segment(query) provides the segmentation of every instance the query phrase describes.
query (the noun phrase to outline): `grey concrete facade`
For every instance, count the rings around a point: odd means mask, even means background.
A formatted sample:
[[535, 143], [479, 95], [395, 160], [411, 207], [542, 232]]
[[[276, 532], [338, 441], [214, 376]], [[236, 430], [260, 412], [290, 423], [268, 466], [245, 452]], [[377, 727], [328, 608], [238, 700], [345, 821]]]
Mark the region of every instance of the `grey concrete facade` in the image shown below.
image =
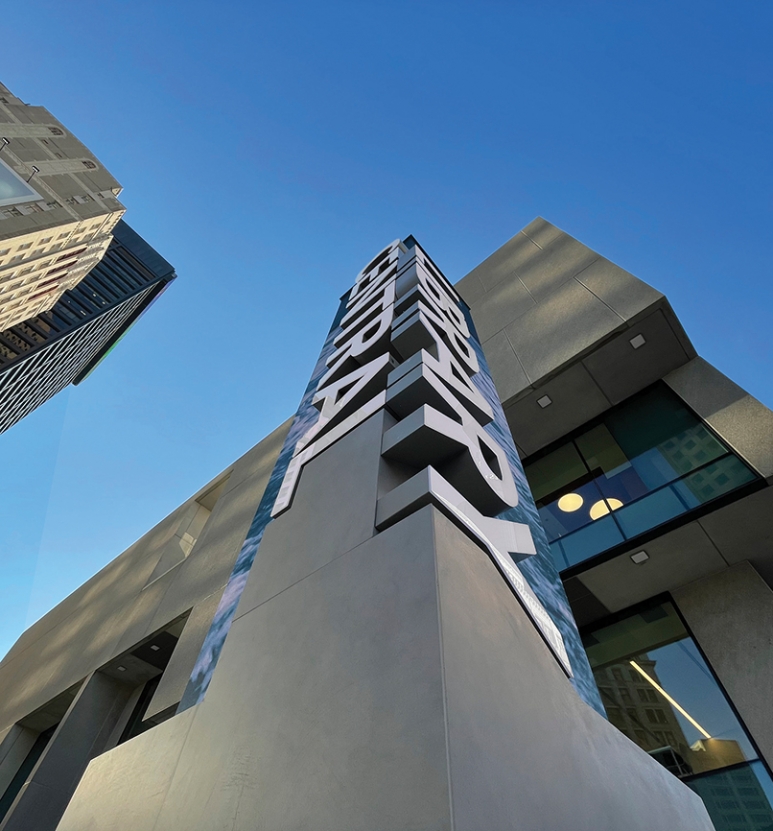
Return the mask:
[[769, 481], [773, 481], [773, 412], [704, 360], [698, 357], [687, 364], [665, 376], [664, 381], [718, 434], [734, 449], [737, 454]]
[[[0, 795], [43, 728], [60, 723], [95, 672], [129, 691], [116, 722], [82, 758], [91, 760], [78, 785], [56, 761], [67, 736], [54, 737], [39, 763], [65, 782], [39, 831], [320, 828], [579, 829], [711, 829], [701, 803], [679, 781], [579, 700], [484, 550], [430, 506], [381, 531], [375, 531], [375, 507], [385, 475], [377, 450], [385, 424], [377, 414], [305, 466], [291, 510], [269, 525], [207, 695], [199, 705], [173, 716], [288, 429], [287, 421], [24, 634], [0, 665]], [[696, 355], [666, 297], [545, 221], [538, 218], [456, 285], [470, 308], [521, 456], [536, 453], [660, 378], [762, 477], [760, 488], [647, 538], [645, 566], [630, 561], [639, 542], [566, 578], [567, 592], [581, 626], [665, 593], [674, 600], [766, 761], [773, 761], [773, 731], [766, 697], [773, 670], [770, 587], [773, 582], [773, 526], [769, 483], [773, 470], [773, 414]], [[132, 653], [161, 630], [175, 633], [176, 645], [146, 712], [158, 725], [116, 747], [150, 671]], [[644, 335], [646, 349], [631, 348], [636, 335]], [[547, 394], [554, 403], [544, 410], [536, 402]]]
[[157, 767], [160, 754], [167, 763], [171, 740], [184, 741], [171, 773], [162, 773], [163, 790], [145, 798], [132, 741], [104, 756], [89, 769], [59, 826], [60, 831], [115, 828], [217, 831], [259, 829], [501, 829], [712, 829], [700, 800], [581, 701], [484, 551], [429, 505], [377, 535], [373, 523], [379, 476], [383, 414], [376, 414], [306, 466], [291, 509], [269, 526], [206, 698], [195, 708], [183, 737], [172, 719], [155, 730], [168, 741], [143, 741], [143, 766]]
[[[15, 825], [16, 807], [0, 828], [55, 829], [88, 761], [87, 757], [75, 778], [67, 778], [74, 746], [67, 725], [74, 714], [67, 712], [25, 728], [34, 713], [46, 710], [74, 686], [82, 698], [84, 686], [123, 684], [127, 695], [115, 719], [127, 720], [142, 685], [155, 670], [127, 653], [154, 633], [187, 614], [187, 621], [149, 709], [151, 715], [169, 714], [180, 699], [236, 555], [267, 482], [289, 424], [277, 429], [22, 635], [0, 665], [0, 725], [0, 786], [7, 785], [40, 731], [61, 719], [60, 729], [51, 739], [38, 766], [53, 780], [60, 775], [61, 783], [44, 813], [35, 813], [35, 825]], [[179, 527], [216, 488], [220, 494], [195, 544], [186, 556]], [[19, 801], [18, 816], [30, 823], [25, 807], [38, 789], [33, 775], [24, 805]], [[120, 734], [109, 731], [96, 746], [100, 753], [117, 743]], [[117, 672], [117, 666], [125, 666], [126, 672]], [[97, 711], [89, 704], [91, 716]]]
[[108, 741], [131, 695], [131, 688], [100, 672], [94, 672], [84, 681], [40, 759], [33, 769], [0, 827], [4, 831], [28, 831], [33, 828], [55, 827], [66, 807], [89, 761], [105, 750]]
[[[514, 436], [524, 456], [535, 452], [695, 357], [695, 351], [665, 297], [654, 289], [539, 217], [462, 279], [456, 286], [470, 308]], [[645, 353], [630, 348], [630, 339], [642, 333], [654, 346]], [[559, 405], [534, 416], [537, 400], [546, 394]]]
[[[769, 486], [773, 464], [773, 412], [697, 355], [664, 296], [543, 220], [535, 220], [456, 285], [468, 302], [491, 364], [492, 373], [523, 457], [538, 451], [660, 378]], [[664, 528], [661, 532], [619, 547], [613, 557], [577, 570], [564, 581], [579, 625], [587, 625], [661, 595], [670, 593], [768, 765], [772, 763], [769, 696], [773, 666], [773, 631], [767, 606], [773, 579], [773, 490], [764, 487]], [[630, 556], [644, 548], [649, 558], [644, 566], [633, 563]], [[645, 335], [646, 347], [632, 350], [630, 340], [637, 334]], [[554, 404], [540, 411], [535, 401], [547, 394]]]

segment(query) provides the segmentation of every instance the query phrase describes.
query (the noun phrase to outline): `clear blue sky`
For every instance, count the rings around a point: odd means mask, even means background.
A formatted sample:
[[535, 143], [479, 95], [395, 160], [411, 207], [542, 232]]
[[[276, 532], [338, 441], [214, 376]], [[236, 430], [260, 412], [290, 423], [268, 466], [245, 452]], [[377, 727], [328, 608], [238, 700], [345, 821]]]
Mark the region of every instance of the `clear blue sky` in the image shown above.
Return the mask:
[[771, 242], [772, 5], [746, 2], [454, 2], [221, 2], [123, 0], [27, 1], [4, 8], [0, 78], [25, 101], [46, 106], [89, 146], [124, 186], [127, 220], [176, 266], [180, 278], [84, 384], [61, 395], [0, 437], [3, 494], [0, 509], [0, 654], [29, 625], [295, 410], [341, 293], [369, 257], [393, 238], [414, 234], [454, 281], [539, 214], [666, 293], [700, 353], [769, 405], [773, 404]]

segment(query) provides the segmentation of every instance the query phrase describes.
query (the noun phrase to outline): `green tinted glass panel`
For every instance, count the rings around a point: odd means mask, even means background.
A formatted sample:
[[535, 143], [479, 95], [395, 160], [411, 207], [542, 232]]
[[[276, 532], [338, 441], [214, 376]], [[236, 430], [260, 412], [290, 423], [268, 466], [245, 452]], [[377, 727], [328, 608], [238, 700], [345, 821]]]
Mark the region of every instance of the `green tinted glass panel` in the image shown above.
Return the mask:
[[546, 498], [550, 499], [555, 492], [565, 489], [578, 479], [585, 477], [588, 471], [576, 447], [571, 442], [562, 445], [552, 452], [527, 467], [527, 474], [534, 499], [540, 501]]
[[606, 475], [614, 474], [618, 469], [629, 466], [629, 458], [614, 438], [605, 424], [601, 424], [579, 436], [575, 442], [588, 467], [592, 471], [597, 470]]
[[683, 478], [673, 486], [691, 507], [695, 505], [704, 503], [723, 495], [753, 480], [756, 476], [737, 457], [729, 455]]
[[608, 412], [601, 422], [524, 467], [549, 539], [553, 547], [559, 569], [581, 562], [619, 543], [637, 536], [707, 502], [754, 480], [756, 475], [728, 450], [668, 388], [661, 383]]
[[675, 395], [669, 393], [661, 386], [657, 386], [616, 408], [605, 417], [604, 421], [608, 429], [629, 460], [653, 448], [666, 443], [678, 435], [700, 424], [700, 420], [683, 405]]

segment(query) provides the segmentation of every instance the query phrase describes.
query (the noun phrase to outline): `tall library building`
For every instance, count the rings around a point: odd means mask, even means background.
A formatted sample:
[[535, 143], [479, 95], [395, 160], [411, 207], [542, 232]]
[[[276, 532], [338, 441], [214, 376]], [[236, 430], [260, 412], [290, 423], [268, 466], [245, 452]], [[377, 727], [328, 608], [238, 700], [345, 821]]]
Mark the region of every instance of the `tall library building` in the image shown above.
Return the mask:
[[773, 413], [698, 355], [665, 296], [543, 219], [536, 219], [453, 286], [414, 239], [397, 240], [365, 267], [343, 299], [298, 412], [26, 631], [0, 664], [0, 831], [218, 831], [228, 829], [425, 829], [549, 831], [773, 831]]

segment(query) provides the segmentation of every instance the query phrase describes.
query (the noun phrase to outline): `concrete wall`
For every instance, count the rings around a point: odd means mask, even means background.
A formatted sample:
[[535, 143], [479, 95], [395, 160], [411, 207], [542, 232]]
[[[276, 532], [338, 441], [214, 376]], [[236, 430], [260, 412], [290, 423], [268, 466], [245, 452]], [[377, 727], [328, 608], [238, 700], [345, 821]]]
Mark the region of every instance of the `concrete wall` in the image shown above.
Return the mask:
[[54, 831], [89, 761], [104, 750], [131, 694], [131, 689], [102, 673], [95, 672], [85, 681], [16, 798], [0, 827], [0, 831]]
[[[180, 643], [186, 659], [173, 657], [169, 676], [157, 693], [169, 704], [183, 685], [210, 621], [206, 618], [227, 579], [261, 497], [289, 426], [288, 421], [247, 453], [214, 482], [228, 476], [227, 484], [190, 556], [181, 558], [177, 528], [198, 493], [31, 627], [22, 635], [0, 665], [0, 730], [5, 729], [188, 610], [194, 609]], [[177, 565], [150, 582], [159, 561], [169, 556], [172, 549]], [[212, 483], [201, 490], [204, 494], [212, 487]]]
[[547, 829], [551, 831], [630, 831], [713, 828], [702, 803], [686, 787], [575, 695], [556, 663], [548, 659], [543, 643], [485, 554], [444, 517], [434, 517], [437, 564], [454, 828], [475, 831], [495, 829]]
[[718, 574], [695, 581], [673, 592], [675, 602], [768, 763], [773, 763], [773, 709], [770, 704], [773, 687], [773, 592], [749, 563], [740, 563]]
[[222, 591], [216, 590], [193, 607], [170, 660], [146, 712], [146, 718], [151, 718], [165, 712], [179, 703], [187, 686], [193, 668], [213, 619], [219, 603]]
[[392, 829], [482, 831], [543, 828], [552, 831], [711, 831], [701, 800], [582, 702], [486, 553], [429, 505], [377, 535], [374, 528], [384, 414], [379, 412], [305, 466], [291, 508], [268, 526], [206, 697], [198, 706], [94, 760], [59, 825], [59, 831], [210, 831]]
[[[363, 424], [305, 467], [291, 511], [270, 523], [209, 691], [202, 704], [93, 760], [59, 828], [64, 831], [305, 827], [338, 829], [366, 827], [612, 829], [709, 829], [701, 804], [681, 784], [579, 700], [486, 556], [476, 545], [428, 508], [378, 535], [374, 527], [382, 424], [378, 415]], [[524, 452], [532, 452], [687, 361], [694, 353], [663, 296], [543, 220], [536, 220], [457, 285], [472, 308], [509, 419]], [[24, 634], [0, 666], [0, 731], [186, 611], [193, 610], [148, 712], [161, 715], [178, 701], [289, 426], [287, 422], [226, 471], [223, 492], [188, 557], [180, 546], [181, 528], [197, 510], [193, 497]], [[695, 409], [723, 409], [703, 400], [690, 372], [675, 371], [669, 382]], [[629, 339], [643, 333], [650, 349], [632, 350]], [[535, 409], [543, 393], [555, 401], [547, 410]], [[624, 566], [639, 580], [644, 572], [625, 558]], [[613, 589], [620, 593], [628, 583], [615, 577]], [[629, 602], [620, 595], [607, 608]]]
[[177, 764], [197, 709], [192, 708], [149, 731], [95, 758], [90, 764], [78, 787], [75, 804], [68, 808], [58, 827], [76, 829], [80, 831], [137, 831], [154, 828], [155, 818], [177, 768]]
[[[536, 219], [455, 285], [469, 305], [499, 394], [520, 450], [527, 456], [570, 431], [688, 361], [696, 353], [663, 295], [540, 217]], [[629, 340], [639, 334], [645, 337], [646, 347], [633, 350]], [[554, 404], [543, 410], [535, 402], [547, 394]]]

